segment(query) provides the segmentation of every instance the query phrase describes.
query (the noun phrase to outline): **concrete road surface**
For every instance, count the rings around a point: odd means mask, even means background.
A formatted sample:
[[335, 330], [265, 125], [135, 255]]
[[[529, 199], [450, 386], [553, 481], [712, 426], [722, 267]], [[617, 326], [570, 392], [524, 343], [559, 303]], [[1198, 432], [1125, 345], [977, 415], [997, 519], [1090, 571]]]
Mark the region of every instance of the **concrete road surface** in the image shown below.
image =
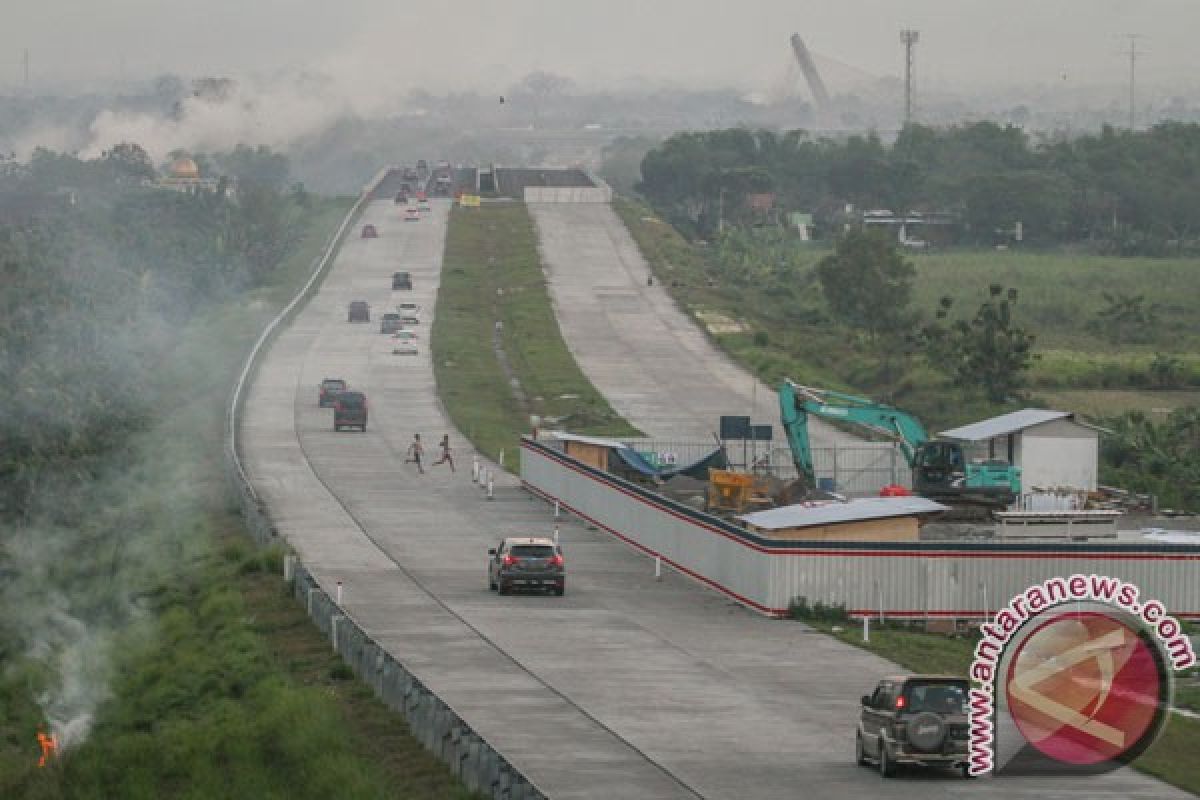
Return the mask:
[[[777, 393], [727, 358], [674, 302], [662, 285], [647, 286], [648, 266], [621, 220], [607, 204], [563, 204], [530, 204], [537, 229], [552, 298], [564, 339], [583, 371], [619, 414], [653, 438], [710, 441], [721, 415], [750, 415], [755, 423], [771, 423], [780, 439]], [[860, 442], [858, 438], [811, 419], [810, 432], [814, 446]], [[805, 376], [791, 376], [802, 383]]]
[[[324, 287], [270, 349], [246, 402], [243, 448], [251, 477], [282, 533], [327, 591], [342, 580], [347, 613], [552, 798], [930, 798], [981, 796], [1000, 798], [1173, 798], [1186, 796], [1129, 771], [1096, 779], [1021, 779], [966, 781], [949, 772], [908, 772], [889, 782], [853, 763], [853, 733], [860, 695], [895, 666], [794, 623], [764, 619], [671, 572], [656, 582], [651, 562], [606, 535], [565, 519], [560, 530], [568, 568], [567, 596], [498, 596], [486, 587], [486, 548], [503, 535], [552, 533], [552, 513], [505, 476], [491, 502], [470, 480], [471, 449], [447, 420], [438, 401], [426, 342], [440, 269], [447, 205], [440, 201], [421, 222], [403, 223], [390, 202], [372, 203], [363, 220], [377, 225], [381, 239], [347, 241]], [[370, 417], [366, 433], [332, 431], [332, 411], [316, 406], [316, 385], [324, 377], [342, 377], [369, 395]], [[378, 333], [378, 313], [404, 298], [423, 304], [419, 356], [392, 356], [389, 337]], [[419, 431], [433, 456], [439, 435], [449, 432], [456, 451], [458, 472], [427, 464], [423, 475], [405, 461], [406, 447]], [[345, 305], [356, 298], [372, 303], [372, 324], [349, 324]], [[414, 291], [391, 293], [389, 275], [398, 268], [413, 272]]]

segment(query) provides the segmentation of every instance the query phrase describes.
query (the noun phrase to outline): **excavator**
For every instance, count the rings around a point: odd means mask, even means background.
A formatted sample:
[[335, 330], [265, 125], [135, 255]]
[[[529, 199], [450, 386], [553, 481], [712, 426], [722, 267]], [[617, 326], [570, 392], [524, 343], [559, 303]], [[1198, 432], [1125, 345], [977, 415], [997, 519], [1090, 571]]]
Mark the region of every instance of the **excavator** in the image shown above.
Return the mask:
[[919, 421], [904, 411], [857, 396], [799, 385], [786, 379], [779, 388], [781, 420], [800, 479], [809, 488], [815, 487], [816, 481], [808, 430], [808, 418], [812, 416], [858, 426], [895, 441], [912, 469], [914, 493], [950, 506], [968, 516], [1008, 507], [1020, 492], [1020, 469], [1003, 461], [969, 462], [960, 444], [952, 441], [932, 440]]

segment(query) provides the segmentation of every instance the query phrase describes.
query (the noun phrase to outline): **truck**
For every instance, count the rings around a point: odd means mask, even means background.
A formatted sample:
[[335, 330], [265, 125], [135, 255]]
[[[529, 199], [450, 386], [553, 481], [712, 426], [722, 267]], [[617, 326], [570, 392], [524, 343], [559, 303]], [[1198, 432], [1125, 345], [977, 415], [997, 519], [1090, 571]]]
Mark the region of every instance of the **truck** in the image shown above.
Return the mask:
[[803, 386], [786, 379], [779, 388], [781, 421], [799, 477], [809, 488], [816, 488], [816, 479], [807, 423], [810, 416], [863, 428], [896, 443], [912, 470], [913, 489], [915, 493], [964, 511], [1001, 509], [1011, 504], [1020, 492], [1020, 469], [1004, 461], [990, 460], [974, 463], [968, 460], [960, 442], [932, 439], [918, 420], [907, 412], [866, 398], [834, 391]]

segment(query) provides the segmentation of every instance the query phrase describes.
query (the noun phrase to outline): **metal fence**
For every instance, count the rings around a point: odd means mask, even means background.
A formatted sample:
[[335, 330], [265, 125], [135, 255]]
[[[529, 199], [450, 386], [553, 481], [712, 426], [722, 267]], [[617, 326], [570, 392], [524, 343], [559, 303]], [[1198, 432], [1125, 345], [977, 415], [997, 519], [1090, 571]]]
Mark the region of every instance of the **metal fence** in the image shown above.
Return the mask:
[[[911, 471], [900, 449], [891, 442], [864, 442], [855, 444], [812, 448], [814, 468], [819, 487], [854, 497], [877, 496], [884, 486], [897, 484], [912, 488]], [[637, 439], [629, 438], [620, 441], [658, 465], [692, 463], [709, 454], [719, 443], [725, 447], [732, 468], [769, 473], [786, 482], [798, 477], [790, 449], [777, 443], [746, 440], [674, 440], [645, 438]], [[554, 446], [553, 434], [539, 436], [541, 443]]]

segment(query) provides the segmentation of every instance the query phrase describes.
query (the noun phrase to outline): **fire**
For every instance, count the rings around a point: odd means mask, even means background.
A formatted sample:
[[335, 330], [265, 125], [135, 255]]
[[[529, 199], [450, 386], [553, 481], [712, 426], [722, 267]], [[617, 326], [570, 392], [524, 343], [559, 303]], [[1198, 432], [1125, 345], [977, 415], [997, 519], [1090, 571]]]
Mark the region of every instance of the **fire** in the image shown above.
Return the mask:
[[48, 733], [43, 729], [39, 729], [37, 733], [37, 740], [41, 750], [41, 755], [38, 762], [38, 768], [45, 767], [48, 761], [52, 760], [57, 754], [59, 743], [57, 735], [52, 732]]

